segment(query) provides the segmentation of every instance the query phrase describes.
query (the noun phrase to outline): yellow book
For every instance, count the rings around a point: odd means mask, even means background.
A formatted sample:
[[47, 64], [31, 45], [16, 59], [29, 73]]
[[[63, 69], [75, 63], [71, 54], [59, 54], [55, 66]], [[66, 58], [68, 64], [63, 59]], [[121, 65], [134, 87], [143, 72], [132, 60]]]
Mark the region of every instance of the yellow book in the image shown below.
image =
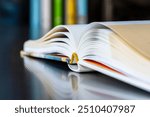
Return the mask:
[[76, 24], [77, 20], [76, 13], [76, 0], [66, 0], [66, 11], [65, 9], [66, 13], [66, 17], [65, 20], [66, 24]]

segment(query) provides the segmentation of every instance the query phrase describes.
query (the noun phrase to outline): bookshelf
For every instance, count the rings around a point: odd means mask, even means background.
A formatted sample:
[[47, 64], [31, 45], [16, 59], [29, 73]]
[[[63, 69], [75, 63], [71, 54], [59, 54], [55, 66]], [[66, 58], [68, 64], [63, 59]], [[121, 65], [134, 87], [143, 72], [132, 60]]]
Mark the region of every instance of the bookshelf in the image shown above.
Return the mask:
[[[133, 0], [128, 0], [124, 1], [116, 0], [30, 0], [30, 23], [31, 31], [36, 33], [34, 37], [34, 33], [32, 33], [33, 37], [33, 39], [38, 38], [42, 35], [46, 33], [52, 28], [55, 26], [63, 24], [85, 24], [93, 22], [108, 21], [113, 21], [134, 20], [140, 20], [144, 19], [145, 20], [150, 19], [150, 13], [149, 15], [150, 9], [150, 2], [147, 2], [147, 0], [137, 0], [139, 1]], [[32, 40], [32, 35], [31, 38]]]

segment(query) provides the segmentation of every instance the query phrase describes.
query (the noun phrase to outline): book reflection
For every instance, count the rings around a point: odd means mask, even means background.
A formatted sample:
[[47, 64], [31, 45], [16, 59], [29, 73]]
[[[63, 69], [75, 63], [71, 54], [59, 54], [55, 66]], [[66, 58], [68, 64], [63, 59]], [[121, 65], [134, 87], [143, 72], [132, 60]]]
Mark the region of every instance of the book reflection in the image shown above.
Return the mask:
[[[139, 89], [111, 78], [102, 74], [96, 72], [86, 73], [76, 73], [69, 70], [67, 65], [65, 63], [61, 63], [53, 61], [50, 61], [32, 58], [24, 56], [24, 63], [25, 67], [29, 73], [30, 72], [35, 79], [33, 80], [36, 81], [32, 84], [36, 84], [35, 82], [39, 81], [39, 85], [33, 85], [33, 91], [32, 93], [35, 97], [35, 92], [38, 92], [38, 96], [39, 94], [41, 99], [59, 99], [63, 100], [68, 99], [115, 99], [150, 99], [150, 94]], [[39, 98], [35, 98], [35, 99], [39, 99]]]

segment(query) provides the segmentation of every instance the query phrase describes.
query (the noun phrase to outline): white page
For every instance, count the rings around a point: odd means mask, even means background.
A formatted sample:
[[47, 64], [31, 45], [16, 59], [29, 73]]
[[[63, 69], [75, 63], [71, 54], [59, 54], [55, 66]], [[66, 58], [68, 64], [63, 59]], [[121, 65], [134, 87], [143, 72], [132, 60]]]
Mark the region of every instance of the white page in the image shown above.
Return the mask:
[[96, 71], [100, 72], [104, 74], [112, 77], [116, 79], [127, 83], [140, 88], [145, 90], [149, 92], [150, 92], [150, 83], [145, 83], [143, 80], [143, 82], [140, 80], [130, 77], [124, 76], [120, 74], [107, 70], [102, 68], [90, 63], [83, 61], [79, 61], [80, 66], [84, 66], [92, 69]]

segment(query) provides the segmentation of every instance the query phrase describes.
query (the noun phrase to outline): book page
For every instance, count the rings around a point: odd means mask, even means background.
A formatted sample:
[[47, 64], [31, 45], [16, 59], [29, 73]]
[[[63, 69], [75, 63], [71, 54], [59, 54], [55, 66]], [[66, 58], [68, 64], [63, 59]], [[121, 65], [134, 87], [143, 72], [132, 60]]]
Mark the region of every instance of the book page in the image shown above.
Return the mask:
[[122, 40], [127, 43], [130, 47], [134, 48], [134, 49], [145, 57], [149, 59], [150, 61], [150, 21], [129, 21], [125, 22], [113, 22], [99, 23], [107, 27], [113, 31], [114, 32], [122, 38], [120, 39], [124, 39]]
[[116, 79], [127, 83], [134, 86], [138, 87], [147, 91], [150, 92], [150, 83], [139, 80], [141, 79], [136, 79], [135, 77], [131, 77], [124, 75], [121, 74], [111, 70], [112, 69], [108, 69], [108, 67], [103, 66], [105, 65], [99, 65], [101, 64], [95, 65], [94, 61], [93, 63], [85, 60], [80, 60], [78, 64], [81, 66], [84, 66], [90, 68], [103, 74], [107, 75]]
[[[74, 50], [75, 52], [78, 45], [82, 35], [83, 35], [85, 30], [87, 27], [87, 25], [85, 24], [80, 24], [78, 25], [60, 25], [55, 27], [46, 34], [40, 39], [36, 40], [36, 42], [39, 42], [40, 43], [45, 40], [49, 40], [53, 38], [54, 36], [52, 35], [55, 35], [55, 38], [59, 37], [59, 35], [56, 36], [55, 34], [57, 33], [61, 33], [62, 36], [62, 34], [66, 35], [64, 33], [68, 32], [68, 35], [67, 36], [70, 40], [72, 44], [71, 46], [73, 46], [75, 50]], [[35, 40], [33, 41], [35, 42]]]
[[[27, 54], [23, 54], [26, 55], [40, 58], [51, 59], [52, 59], [56, 57], [51, 57], [50, 53], [51, 54], [56, 53], [60, 53], [60, 54], [65, 56], [71, 58], [72, 54], [73, 53], [77, 51], [77, 47], [79, 42], [81, 38], [80, 38], [84, 31], [86, 27], [86, 25], [59, 25], [61, 26], [57, 26], [51, 30], [46, 34], [44, 36], [37, 40], [29, 40], [24, 43], [23, 51]], [[48, 53], [48, 57], [47, 55]]]
[[119, 34], [119, 36], [121, 36], [128, 44], [139, 52], [150, 60], [150, 24], [142, 24], [136, 25], [138, 24], [135, 24], [131, 25], [117, 25], [109, 26]]

